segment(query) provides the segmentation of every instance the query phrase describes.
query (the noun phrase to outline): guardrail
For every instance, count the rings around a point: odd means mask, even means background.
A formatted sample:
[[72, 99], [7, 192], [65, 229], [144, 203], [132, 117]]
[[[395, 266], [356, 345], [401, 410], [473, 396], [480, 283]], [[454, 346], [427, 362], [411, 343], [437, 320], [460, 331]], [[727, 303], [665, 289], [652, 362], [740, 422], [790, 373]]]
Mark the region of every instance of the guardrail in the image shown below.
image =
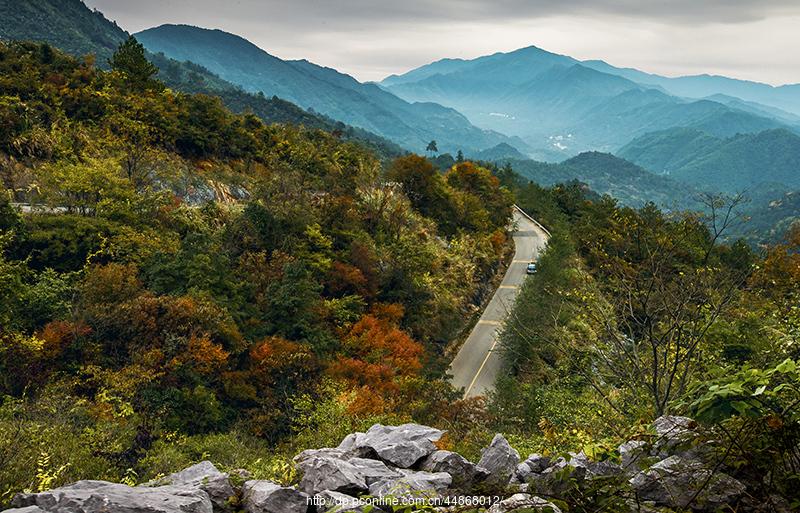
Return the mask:
[[550, 238], [551, 234], [543, 225], [533, 218], [517, 205], [515, 204], [512, 206], [521, 213], [525, 217], [532, 222], [538, 227]]

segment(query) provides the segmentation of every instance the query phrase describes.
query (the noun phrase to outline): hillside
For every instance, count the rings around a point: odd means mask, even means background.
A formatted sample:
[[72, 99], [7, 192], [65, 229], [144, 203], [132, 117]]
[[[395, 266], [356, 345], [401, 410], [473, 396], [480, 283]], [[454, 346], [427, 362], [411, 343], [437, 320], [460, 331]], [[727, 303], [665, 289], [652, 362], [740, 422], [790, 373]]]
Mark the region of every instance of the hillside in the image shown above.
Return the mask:
[[[423, 394], [434, 403], [455, 394], [437, 368], [445, 350], [486, 293], [506, 249], [512, 196], [489, 171], [467, 162], [441, 174], [420, 156], [403, 156], [389, 165], [389, 184], [375, 155], [361, 146], [311, 128], [264, 123], [252, 114], [236, 115], [217, 98], [171, 91], [156, 79], [140, 45], [124, 45], [110, 73], [95, 69], [48, 46], [19, 42], [0, 45], [0, 157], [3, 189], [0, 199], [0, 424], [0, 505], [38, 478], [27, 460], [46, 450], [51, 461], [67, 465], [57, 480], [120, 478], [131, 468], [157, 478], [161, 449], [177, 449], [173, 436], [227, 436], [235, 431], [254, 443], [278, 442], [295, 435], [301, 401], [348, 401], [347, 409], [360, 417], [416, 414]], [[69, 416], [46, 414], [33, 424], [9, 430], [14, 408], [39, 408], [51, 401], [75, 406]]]
[[73, 55], [80, 56], [93, 54], [99, 67], [108, 68], [107, 62], [120, 42], [125, 36], [124, 31], [115, 24], [105, 19], [101, 13], [89, 10], [81, 0], [63, 0], [59, 1], [49, 0], [0, 0], [0, 40], [29, 40], [44, 41]]
[[635, 207], [641, 207], [650, 201], [665, 209], [681, 209], [698, 208], [693, 197], [695, 193], [690, 187], [662, 176], [657, 176], [634, 164], [610, 154], [595, 152], [587, 152], [557, 164], [539, 162], [531, 160], [514, 160], [508, 161], [514, 170], [524, 177], [544, 186], [577, 181], [588, 185], [591, 190], [601, 194], [608, 194], [624, 204]]
[[137, 33], [137, 37], [152, 52], [160, 52], [179, 61], [187, 60], [198, 63], [227, 80], [253, 93], [263, 92], [267, 96], [275, 95], [343, 122], [369, 130], [385, 137], [404, 147], [422, 152], [431, 140], [436, 140], [441, 150], [455, 153], [458, 149], [477, 151], [511, 140], [499, 134], [477, 128], [456, 111], [433, 103], [408, 103], [372, 84], [362, 84], [346, 74], [305, 61], [285, 61], [269, 54], [241, 37], [221, 31], [182, 25], [165, 25]]
[[[20, 2], [9, 0], [0, 0], [0, 39], [42, 41], [78, 57], [94, 54], [97, 67], [107, 68], [109, 59], [118, 45], [128, 37], [127, 33], [115, 23], [108, 20], [99, 12], [90, 10], [81, 0], [35, 0]], [[308, 112], [284, 100], [250, 94], [240, 87], [222, 79], [205, 68], [190, 62], [180, 62], [158, 54], [150, 54], [148, 58], [160, 68], [160, 80], [173, 89], [193, 94], [198, 93], [210, 94], [221, 97], [227, 106], [238, 113], [253, 112], [268, 123], [301, 123], [307, 126], [336, 132], [346, 139], [360, 141], [377, 151], [382, 157], [387, 159], [400, 154], [404, 151], [397, 145], [366, 130], [349, 126], [329, 118]]]
[[726, 138], [713, 137], [696, 130], [680, 130], [674, 129], [650, 134], [633, 141], [618, 151], [620, 156], [656, 172], [667, 174], [672, 178], [697, 187], [728, 192], [739, 192], [766, 184], [781, 186], [786, 190], [797, 190], [800, 186], [800, 136], [793, 132], [783, 129], [768, 130], [754, 134], [741, 134]]
[[531, 146], [527, 153], [562, 159], [587, 150], [612, 151], [639, 136], [656, 130], [677, 127], [694, 127], [724, 137], [786, 126], [784, 118], [777, 119], [767, 109], [741, 108], [730, 103], [705, 100], [692, 101], [672, 95], [659, 85], [636, 82], [640, 75], [616, 72], [613, 67], [586, 64], [567, 56], [557, 55], [535, 47], [530, 47], [507, 53], [500, 53], [471, 60], [449, 60], [436, 62], [401, 75], [388, 78], [381, 84], [388, 90], [409, 101], [434, 101], [463, 112], [476, 125], [521, 137]]

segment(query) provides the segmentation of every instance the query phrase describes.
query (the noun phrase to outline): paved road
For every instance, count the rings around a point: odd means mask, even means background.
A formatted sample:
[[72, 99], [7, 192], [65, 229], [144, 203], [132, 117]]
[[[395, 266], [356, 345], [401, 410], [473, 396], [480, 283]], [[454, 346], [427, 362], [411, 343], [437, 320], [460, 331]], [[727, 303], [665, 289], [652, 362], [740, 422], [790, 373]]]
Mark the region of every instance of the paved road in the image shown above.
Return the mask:
[[483, 395], [493, 387], [501, 367], [501, 358], [497, 350], [497, 337], [503, 322], [517, 295], [519, 286], [526, 277], [526, 266], [532, 259], [536, 259], [540, 250], [545, 246], [548, 236], [540, 227], [515, 209], [514, 218], [517, 228], [513, 235], [515, 246], [514, 260], [508, 269], [501, 284], [490, 301], [482, 315], [451, 364], [448, 372], [453, 376], [452, 383], [457, 388], [464, 388], [464, 398]]

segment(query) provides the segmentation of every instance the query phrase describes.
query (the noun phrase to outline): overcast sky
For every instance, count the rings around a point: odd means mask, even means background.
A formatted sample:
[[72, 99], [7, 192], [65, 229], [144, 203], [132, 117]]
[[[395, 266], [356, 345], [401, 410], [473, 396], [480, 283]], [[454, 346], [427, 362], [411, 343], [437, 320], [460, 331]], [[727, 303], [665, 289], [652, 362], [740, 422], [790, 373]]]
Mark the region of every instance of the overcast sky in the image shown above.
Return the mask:
[[800, 83], [800, 0], [390, 0], [86, 0], [87, 5], [98, 9], [131, 33], [165, 23], [183, 23], [224, 30], [243, 36], [270, 53], [285, 59], [305, 59], [346, 72], [361, 80], [379, 80], [392, 73], [399, 73], [444, 57], [470, 58], [532, 45], [580, 59], [602, 59], [615, 65], [668, 75], [711, 73], [777, 84]]

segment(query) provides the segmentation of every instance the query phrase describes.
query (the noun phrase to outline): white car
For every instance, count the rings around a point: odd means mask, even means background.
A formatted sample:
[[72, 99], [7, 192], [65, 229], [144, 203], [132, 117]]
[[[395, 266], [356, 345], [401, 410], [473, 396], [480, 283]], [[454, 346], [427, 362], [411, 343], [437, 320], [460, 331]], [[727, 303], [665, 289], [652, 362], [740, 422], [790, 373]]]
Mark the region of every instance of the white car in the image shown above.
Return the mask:
[[526, 272], [528, 274], [535, 274], [537, 271], [537, 266], [535, 262], [532, 262], [527, 265]]

